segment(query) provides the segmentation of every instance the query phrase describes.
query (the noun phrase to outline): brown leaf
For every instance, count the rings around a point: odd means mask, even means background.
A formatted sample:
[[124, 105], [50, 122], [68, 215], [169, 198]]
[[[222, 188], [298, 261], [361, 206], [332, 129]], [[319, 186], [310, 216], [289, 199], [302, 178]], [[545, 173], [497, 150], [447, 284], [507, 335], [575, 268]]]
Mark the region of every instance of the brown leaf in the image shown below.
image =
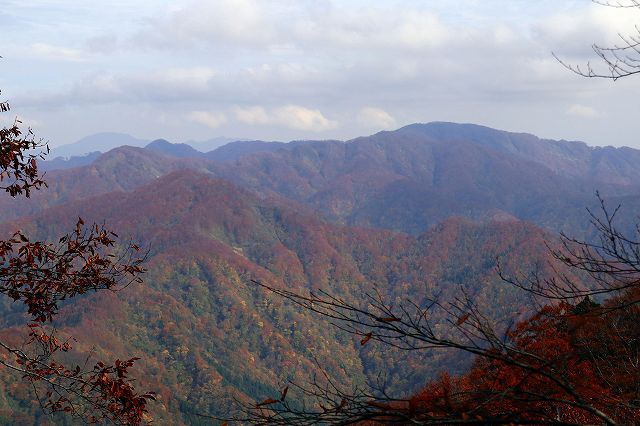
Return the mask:
[[372, 332], [370, 332], [366, 334], [360, 342], [361, 346], [365, 345], [371, 338], [372, 336]]
[[259, 407], [269, 405], [276, 403], [280, 402], [279, 401], [272, 398], [268, 398], [260, 403], [256, 404], [256, 407]]
[[395, 317], [377, 317], [379, 318], [375, 318], [379, 321], [387, 323], [396, 322], [400, 321], [401, 320]]
[[458, 326], [462, 325], [463, 323], [467, 321], [467, 320], [470, 316], [470, 314], [468, 313], [466, 313], [462, 315], [457, 319], [456, 324]]

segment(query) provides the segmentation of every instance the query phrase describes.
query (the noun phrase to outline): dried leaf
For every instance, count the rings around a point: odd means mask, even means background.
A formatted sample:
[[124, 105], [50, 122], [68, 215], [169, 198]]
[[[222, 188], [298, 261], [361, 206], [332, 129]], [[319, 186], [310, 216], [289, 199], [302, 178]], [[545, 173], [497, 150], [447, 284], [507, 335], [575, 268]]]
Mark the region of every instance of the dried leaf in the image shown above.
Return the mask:
[[466, 322], [470, 315], [469, 313], [465, 313], [458, 318], [456, 322], [456, 325], [459, 326]]
[[260, 403], [256, 404], [256, 407], [259, 407], [269, 405], [276, 403], [280, 402], [279, 401], [272, 398], [268, 398]]
[[371, 338], [372, 336], [372, 332], [370, 332], [366, 334], [360, 342], [361, 346], [365, 345]]

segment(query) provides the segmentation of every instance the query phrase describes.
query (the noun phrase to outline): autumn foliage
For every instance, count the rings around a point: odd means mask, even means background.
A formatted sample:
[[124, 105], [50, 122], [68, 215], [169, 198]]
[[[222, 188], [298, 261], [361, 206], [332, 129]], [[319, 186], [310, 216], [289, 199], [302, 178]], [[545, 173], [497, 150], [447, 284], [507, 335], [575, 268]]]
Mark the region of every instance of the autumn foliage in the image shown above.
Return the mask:
[[[440, 379], [427, 383], [422, 390], [408, 397], [392, 394], [382, 387], [349, 391], [329, 379], [295, 385], [307, 403], [303, 406], [272, 397], [245, 409], [246, 418], [258, 424], [513, 424], [546, 424], [567, 425], [590, 424], [637, 424], [640, 417], [640, 332], [637, 326], [640, 318], [640, 243], [637, 230], [633, 235], [624, 234], [614, 225], [617, 209], [611, 212], [602, 201], [602, 216], [592, 214], [592, 222], [599, 235], [595, 240], [582, 241], [563, 236], [558, 250], [550, 249], [550, 277], [540, 273], [517, 273], [510, 278], [500, 266], [497, 273], [505, 280], [504, 284], [544, 302], [526, 318], [501, 323], [492, 318], [477, 297], [460, 288], [460, 292], [449, 299], [441, 297], [419, 302], [412, 300], [390, 302], [381, 292], [365, 294], [365, 304], [349, 301], [322, 290], [306, 294], [254, 281], [256, 285], [324, 317], [334, 325], [358, 336], [361, 347], [370, 348], [372, 341], [408, 352], [446, 351], [448, 355], [463, 353], [473, 356], [474, 362], [465, 374], [457, 375], [443, 374]], [[449, 327], [444, 327], [435, 319], [444, 314]]]
[[513, 348], [507, 353], [487, 353], [477, 359], [469, 372], [461, 377], [444, 376], [438, 381], [430, 384], [410, 400], [410, 405], [418, 417], [427, 417], [433, 421], [448, 419], [484, 420], [494, 423], [561, 424], [635, 424], [640, 417], [640, 407], [638, 403], [638, 381], [640, 372], [635, 361], [639, 349], [637, 323], [640, 312], [637, 307], [611, 311], [588, 302], [574, 306], [565, 303], [544, 308], [532, 318], [520, 324], [506, 336], [513, 342]]
[[[134, 282], [141, 282], [140, 276], [144, 271], [141, 265], [145, 257], [136, 245], [118, 243], [116, 234], [98, 224], [87, 226], [80, 217], [73, 231], [59, 238], [57, 242], [33, 241], [22, 230], [15, 231], [10, 238], [0, 241], [0, 293], [25, 306], [32, 321], [27, 324], [27, 338], [19, 345], [14, 335], [0, 341], [0, 364], [7, 371], [16, 373], [30, 385], [43, 410], [49, 413], [66, 413], [90, 423], [109, 421], [115, 424], [138, 425], [150, 420], [147, 414], [147, 403], [155, 398], [153, 392], [137, 393], [129, 376], [129, 370], [137, 359], [115, 360], [112, 364], [88, 358], [83, 365], [69, 366], [59, 359], [72, 350], [73, 338], [61, 338], [49, 324], [59, 311], [62, 302], [86, 293], [102, 290], [117, 291]], [[25, 135], [19, 127], [20, 122], [16, 120], [12, 127], [0, 129], [0, 181], [6, 185], [1, 187], [12, 197], [23, 195], [29, 198], [32, 192], [47, 185], [38, 172], [37, 161], [45, 155], [46, 144], [35, 139], [30, 129]], [[0, 103], [0, 112], [9, 111], [8, 103]]]

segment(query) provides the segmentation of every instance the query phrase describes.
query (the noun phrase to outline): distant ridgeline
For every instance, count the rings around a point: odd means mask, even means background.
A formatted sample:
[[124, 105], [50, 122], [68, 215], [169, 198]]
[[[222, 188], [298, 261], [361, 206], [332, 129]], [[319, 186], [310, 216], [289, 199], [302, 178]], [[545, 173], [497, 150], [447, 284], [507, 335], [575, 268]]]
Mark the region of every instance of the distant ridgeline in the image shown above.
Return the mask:
[[[151, 142], [145, 148], [121, 147], [96, 157], [95, 153], [83, 158], [92, 164], [69, 171], [52, 170], [47, 174], [50, 190], [38, 194], [38, 202], [2, 210], [2, 219], [11, 219], [38, 211], [44, 207], [116, 190], [130, 190], [177, 169], [193, 169], [233, 182], [260, 195], [285, 197], [308, 206], [336, 223], [398, 230], [416, 235], [449, 216], [463, 216], [479, 222], [512, 218], [530, 221], [548, 229], [580, 232], [586, 228], [585, 207], [594, 206], [596, 189], [612, 203], [635, 207], [640, 189], [640, 151], [630, 148], [590, 147], [580, 142], [542, 140], [528, 134], [511, 133], [470, 124], [431, 123], [409, 125], [398, 130], [347, 141], [298, 141], [287, 143], [252, 141], [233, 142], [204, 154], [186, 144], [171, 144], [163, 139]], [[81, 164], [80, 159], [70, 158], [74, 166]]]

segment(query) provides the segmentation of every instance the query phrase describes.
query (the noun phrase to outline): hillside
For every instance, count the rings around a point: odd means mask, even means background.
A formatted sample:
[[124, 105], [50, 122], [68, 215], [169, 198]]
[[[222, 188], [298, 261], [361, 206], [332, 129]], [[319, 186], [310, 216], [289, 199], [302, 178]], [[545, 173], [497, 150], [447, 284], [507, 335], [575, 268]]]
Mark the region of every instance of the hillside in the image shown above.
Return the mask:
[[[480, 221], [511, 216], [531, 221], [550, 229], [582, 232], [578, 224], [584, 221], [584, 207], [594, 205], [594, 192], [599, 189], [605, 197], [637, 195], [640, 179], [632, 165], [636, 149], [628, 157], [625, 149], [593, 149], [577, 143], [544, 141], [529, 135], [512, 134], [477, 126], [442, 123], [413, 125], [391, 132], [384, 132], [344, 143], [336, 141], [310, 141], [290, 143], [284, 148], [276, 151], [245, 156], [232, 163], [214, 168], [219, 176], [261, 193], [276, 194], [299, 201], [316, 209], [332, 220], [347, 224], [400, 230], [417, 235], [430, 226], [452, 215], [459, 215]], [[593, 167], [569, 174], [575, 162], [591, 162]], [[627, 168], [615, 166], [616, 174], [605, 174], [608, 164], [624, 160]]]
[[[541, 164], [558, 174], [604, 184], [624, 185], [638, 187], [640, 180], [640, 171], [636, 166], [640, 160], [640, 150], [625, 147], [615, 148], [611, 146], [603, 147], [591, 147], [583, 142], [542, 139], [530, 134], [507, 132], [472, 124], [461, 124], [441, 122], [423, 124], [411, 124], [391, 133], [446, 142], [465, 141], [498, 150]], [[380, 136], [387, 135], [384, 131]]]
[[[524, 269], [546, 258], [545, 234], [534, 226], [514, 220], [478, 225], [459, 218], [450, 219], [417, 238], [403, 233], [333, 225], [303, 206], [287, 201], [260, 198], [232, 184], [187, 169], [165, 175], [129, 192], [115, 192], [50, 208], [34, 217], [2, 226], [4, 233], [19, 226], [31, 235], [52, 239], [71, 227], [77, 215], [106, 224], [151, 249], [144, 285], [135, 285], [117, 294], [91, 296], [62, 310], [58, 324], [62, 331], [77, 336], [80, 351], [94, 350], [101, 357], [142, 356], [140, 385], [159, 390], [162, 402], [154, 408], [158, 423], [196, 424], [191, 412], [222, 414], [233, 398], [257, 400], [274, 393], [285, 379], [307, 384], [320, 367], [345, 388], [376, 382], [378, 371], [387, 371], [390, 389], [402, 393], [413, 391], [442, 368], [460, 372], [468, 361], [442, 353], [403, 353], [371, 344], [361, 348], [357, 336], [346, 335], [323, 320], [249, 284], [249, 278], [301, 291], [324, 290], [366, 307], [366, 294], [377, 289], [391, 301], [424, 304], [434, 297], [449, 301], [464, 290], [496, 320], [526, 312], [527, 302], [519, 292], [499, 281], [494, 270], [496, 256], [503, 256], [506, 267]], [[26, 388], [7, 384], [2, 393], [9, 396], [0, 406], [6, 414], [27, 392]], [[17, 411], [37, 412], [37, 407], [18, 405]]]
[[205, 170], [203, 164], [196, 159], [182, 159], [168, 156], [140, 148], [130, 147], [121, 147], [100, 155], [91, 165], [64, 170], [52, 170], [45, 175], [48, 187], [44, 190], [34, 192], [30, 199], [23, 198], [13, 199], [9, 197], [0, 197], [0, 220], [9, 220], [37, 213], [49, 207], [118, 190], [129, 191], [167, 174], [175, 170], [187, 168], [201, 168]]

